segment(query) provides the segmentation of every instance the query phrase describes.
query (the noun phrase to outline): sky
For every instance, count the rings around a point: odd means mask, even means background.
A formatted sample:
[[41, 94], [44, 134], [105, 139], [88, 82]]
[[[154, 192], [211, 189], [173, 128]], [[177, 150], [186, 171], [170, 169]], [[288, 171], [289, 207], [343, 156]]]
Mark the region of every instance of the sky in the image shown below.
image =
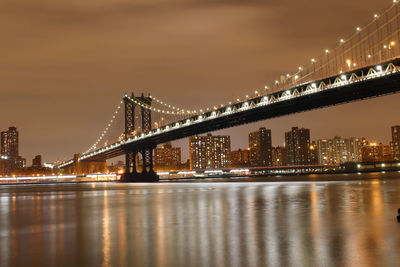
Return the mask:
[[[308, 0], [246, 0], [99, 0], [93, 1], [71, 0], [1, 0], [0, 8], [0, 129], [5, 130], [10, 126], [16, 126], [20, 133], [20, 154], [27, 159], [28, 165], [36, 154], [41, 154], [46, 162], [70, 157], [75, 153], [84, 151], [96, 141], [125, 92], [147, 92], [174, 105], [194, 109], [218, 105], [252, 92], [275, 80], [282, 74], [294, 71], [300, 66], [327, 49], [335, 47], [340, 39], [351, 35], [357, 26], [367, 25], [375, 13], [380, 13], [393, 3], [389, 0], [338, 0], [334, 1]], [[272, 129], [273, 145], [283, 144], [284, 132], [295, 126], [311, 128], [311, 139], [330, 138], [336, 135], [363, 137], [388, 143], [390, 139], [390, 126], [400, 124], [398, 103], [400, 95], [387, 96], [264, 121], [217, 132], [232, 136], [232, 149], [248, 146], [247, 133], [262, 126]], [[187, 139], [175, 143], [186, 146]], [[187, 157], [186, 147], [182, 154]]]

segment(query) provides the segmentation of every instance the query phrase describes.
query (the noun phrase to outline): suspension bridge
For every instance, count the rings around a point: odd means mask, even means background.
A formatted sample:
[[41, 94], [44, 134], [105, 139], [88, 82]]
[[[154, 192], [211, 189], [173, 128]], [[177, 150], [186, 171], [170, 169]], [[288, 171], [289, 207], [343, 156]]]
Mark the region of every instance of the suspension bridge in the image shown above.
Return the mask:
[[[190, 110], [180, 107], [176, 107], [149, 94], [143, 95], [125, 94], [123, 98], [106, 127], [96, 142], [86, 151], [73, 159], [56, 163], [55, 167], [69, 169], [79, 162], [103, 160], [125, 155], [125, 173], [121, 179], [128, 182], [147, 182], [158, 181], [158, 177], [153, 168], [153, 150], [159, 144], [187, 137], [267, 119], [354, 101], [395, 93], [400, 90], [400, 14], [398, 4], [395, 0], [392, 6], [381, 14], [375, 14], [371, 22], [363, 27], [356, 27], [353, 35], [346, 39], [339, 39], [336, 48], [327, 49], [291, 74], [282, 75], [270, 85], [227, 104], [198, 110]], [[141, 166], [138, 166], [138, 155], [141, 159]]]

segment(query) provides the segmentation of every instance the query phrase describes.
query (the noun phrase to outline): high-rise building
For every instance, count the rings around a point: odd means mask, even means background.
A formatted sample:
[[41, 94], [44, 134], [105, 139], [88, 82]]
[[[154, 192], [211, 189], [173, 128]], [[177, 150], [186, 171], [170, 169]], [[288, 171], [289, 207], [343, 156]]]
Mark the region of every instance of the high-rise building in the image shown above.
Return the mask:
[[249, 150], [247, 149], [239, 149], [239, 150], [231, 152], [231, 166], [234, 167], [242, 167], [249, 166]]
[[176, 169], [181, 163], [181, 148], [177, 147], [172, 147], [171, 143], [166, 143], [160, 148], [156, 148], [155, 151], [154, 163], [155, 167], [156, 168], [160, 170], [163, 169]]
[[277, 147], [273, 147], [272, 150], [272, 166], [278, 167], [287, 165], [287, 155], [286, 148], [284, 147], [279, 146]]
[[271, 130], [262, 127], [257, 131], [249, 133], [249, 146], [250, 152], [249, 156], [250, 166], [272, 166], [272, 145]]
[[15, 158], [18, 157], [18, 132], [16, 128], [17, 127], [9, 127], [8, 131], [5, 131], [1, 132], [1, 154], [2, 156], [6, 156], [11, 158]]
[[323, 139], [317, 140], [318, 156], [318, 160], [319, 164], [323, 165], [332, 164], [341, 164], [347, 162], [361, 162], [361, 150], [362, 142], [360, 138], [354, 138], [354, 137], [343, 139], [337, 135], [333, 139]]
[[361, 162], [361, 152], [362, 142], [362, 138], [356, 138], [352, 137], [348, 139], [348, 143], [349, 147], [348, 152], [349, 152], [347, 160], [349, 162]]
[[317, 165], [319, 163], [318, 154], [318, 149], [317, 145], [315, 141], [312, 141], [309, 147], [310, 153], [310, 164], [313, 165]]
[[311, 164], [310, 141], [310, 130], [303, 128], [299, 129], [298, 127], [292, 127], [291, 131], [285, 133], [285, 139], [287, 154], [288, 165], [294, 166], [297, 165], [307, 165]]
[[392, 139], [391, 146], [392, 144], [393, 155], [394, 159], [399, 160], [400, 160], [400, 126], [392, 126], [391, 129], [392, 135]]
[[231, 149], [230, 136], [213, 136], [209, 134], [205, 136], [193, 136], [189, 138], [190, 164], [190, 169], [211, 169], [226, 168], [231, 166]]
[[9, 175], [15, 170], [24, 167], [24, 160], [19, 156], [18, 147], [19, 140], [18, 133], [16, 127], [9, 127], [8, 131], [2, 131], [0, 134], [0, 151], [1, 155], [0, 156], [2, 162], [1, 175]]

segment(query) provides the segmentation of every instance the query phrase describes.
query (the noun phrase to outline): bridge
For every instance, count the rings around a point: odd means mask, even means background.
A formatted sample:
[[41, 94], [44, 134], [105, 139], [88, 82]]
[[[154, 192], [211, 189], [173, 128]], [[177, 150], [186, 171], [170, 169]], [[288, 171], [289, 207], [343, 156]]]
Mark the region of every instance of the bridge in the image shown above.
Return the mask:
[[[295, 73], [283, 75], [271, 85], [254, 92], [252, 96], [247, 95], [242, 99], [219, 106], [197, 111], [192, 111], [172, 106], [152, 96], [142, 94], [138, 96], [125, 94], [110, 122], [95, 144], [87, 151], [73, 159], [57, 163], [57, 168], [68, 168], [81, 161], [101, 161], [120, 156], [125, 155], [126, 170], [121, 180], [128, 182], [149, 182], [158, 181], [158, 177], [153, 168], [153, 149], [159, 144], [195, 135], [277, 117], [384, 95], [398, 92], [400, 88], [400, 14], [397, 0], [383, 14], [375, 15], [372, 21], [364, 27], [357, 27], [353, 35], [346, 39], [340, 39], [337, 46], [331, 50], [326, 49], [319, 57], [311, 59], [309, 63], [297, 69]], [[122, 104], [124, 108], [123, 119], [124, 129], [111, 141], [105, 137], [116, 119]], [[141, 171], [138, 167], [137, 156], [142, 158]]]

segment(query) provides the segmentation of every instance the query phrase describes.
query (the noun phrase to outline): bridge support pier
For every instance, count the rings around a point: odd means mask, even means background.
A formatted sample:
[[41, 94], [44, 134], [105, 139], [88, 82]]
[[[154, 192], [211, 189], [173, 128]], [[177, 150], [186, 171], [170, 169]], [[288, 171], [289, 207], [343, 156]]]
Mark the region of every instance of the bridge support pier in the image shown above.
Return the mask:
[[[129, 149], [126, 153], [126, 168], [125, 172], [121, 178], [121, 182], [159, 182], [159, 177], [153, 168], [153, 150], [156, 146], [148, 146], [148, 147], [137, 149]], [[136, 159], [138, 154], [142, 155], [143, 162], [142, 167], [142, 171], [138, 173]]]

